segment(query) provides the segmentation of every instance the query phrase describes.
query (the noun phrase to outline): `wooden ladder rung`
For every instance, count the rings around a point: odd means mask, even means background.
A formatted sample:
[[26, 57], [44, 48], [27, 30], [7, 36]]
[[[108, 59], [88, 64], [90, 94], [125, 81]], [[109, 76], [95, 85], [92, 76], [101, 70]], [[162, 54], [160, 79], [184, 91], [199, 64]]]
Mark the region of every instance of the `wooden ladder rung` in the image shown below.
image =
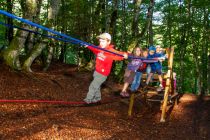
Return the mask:
[[157, 96], [165, 97], [164, 96], [164, 94], [157, 94]]
[[156, 91], [151, 91], [151, 90], [146, 93], [148, 94], [158, 94], [158, 92]]
[[171, 99], [172, 99], [178, 96], [178, 93], [174, 93], [171, 97]]
[[147, 99], [148, 101], [155, 102], [162, 102], [164, 100], [156, 99]]

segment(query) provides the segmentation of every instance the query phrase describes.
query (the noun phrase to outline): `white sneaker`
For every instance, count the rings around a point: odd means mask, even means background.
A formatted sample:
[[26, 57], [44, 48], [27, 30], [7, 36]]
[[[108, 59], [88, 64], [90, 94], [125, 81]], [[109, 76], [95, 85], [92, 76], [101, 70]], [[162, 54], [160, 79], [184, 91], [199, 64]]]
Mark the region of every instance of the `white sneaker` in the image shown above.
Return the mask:
[[157, 89], [158, 92], [162, 91], [164, 89], [161, 83]]

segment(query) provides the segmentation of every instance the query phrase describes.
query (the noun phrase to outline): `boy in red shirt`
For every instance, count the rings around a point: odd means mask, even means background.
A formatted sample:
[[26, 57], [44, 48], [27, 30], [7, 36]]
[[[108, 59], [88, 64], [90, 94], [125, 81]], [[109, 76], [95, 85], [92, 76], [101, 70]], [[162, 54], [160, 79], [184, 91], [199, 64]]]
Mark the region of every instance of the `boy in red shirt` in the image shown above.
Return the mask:
[[89, 87], [89, 90], [85, 99], [84, 100], [87, 104], [100, 102], [101, 98], [101, 93], [100, 89], [102, 84], [106, 81], [108, 75], [110, 74], [112, 66], [113, 60], [122, 60], [125, 58], [126, 60], [128, 56], [127, 53], [118, 51], [113, 48], [114, 47], [111, 43], [111, 35], [107, 33], [104, 33], [96, 37], [99, 39], [99, 47], [115, 53], [123, 55], [123, 57], [118, 55], [114, 54], [89, 46], [87, 47], [96, 55], [96, 59], [95, 70], [93, 76], [94, 78]]

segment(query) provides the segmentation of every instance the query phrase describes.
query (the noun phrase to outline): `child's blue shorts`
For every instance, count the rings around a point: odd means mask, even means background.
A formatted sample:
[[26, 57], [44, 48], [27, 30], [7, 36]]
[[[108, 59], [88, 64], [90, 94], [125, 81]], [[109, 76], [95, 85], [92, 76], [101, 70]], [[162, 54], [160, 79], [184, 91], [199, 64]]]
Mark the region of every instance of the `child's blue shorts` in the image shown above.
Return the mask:
[[159, 63], [155, 63], [151, 64], [151, 73], [156, 73], [156, 71], [158, 75], [161, 75], [162, 73], [162, 65]]

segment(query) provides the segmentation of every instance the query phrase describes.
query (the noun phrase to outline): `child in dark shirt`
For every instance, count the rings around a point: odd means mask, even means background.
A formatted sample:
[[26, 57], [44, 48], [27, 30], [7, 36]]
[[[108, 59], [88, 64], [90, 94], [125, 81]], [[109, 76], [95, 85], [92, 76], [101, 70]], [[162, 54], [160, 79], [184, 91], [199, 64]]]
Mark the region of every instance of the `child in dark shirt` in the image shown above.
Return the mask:
[[[139, 66], [143, 64], [141, 59], [132, 59], [131, 62], [129, 62], [125, 71], [124, 78], [124, 83], [123, 88], [120, 94], [123, 97], [129, 97], [129, 92], [128, 94], [127, 89], [129, 85], [130, 84], [132, 83], [135, 75], [136, 70], [140, 67]], [[134, 56], [136, 57], [140, 57], [141, 53], [141, 49], [140, 47], [136, 47], [134, 50]]]
[[[137, 91], [140, 85], [141, 81], [142, 73], [146, 72], [147, 67], [147, 63], [145, 62], [143, 62], [143, 63], [137, 70], [135, 74], [135, 76], [131, 86], [131, 91], [133, 92]], [[148, 51], [149, 50], [145, 49], [143, 50], [142, 51], [142, 58], [147, 58], [148, 56]]]
[[159, 81], [160, 83], [159, 87], [162, 89], [163, 85], [162, 87], [162, 66], [161, 62], [165, 60], [165, 55], [159, 50], [161, 49], [159, 45], [155, 48], [154, 46], [149, 47], [149, 53], [148, 58], [153, 58], [158, 59], [158, 62], [152, 63], [150, 64], [151, 68], [151, 72], [148, 77], [146, 83], [148, 85], [150, 81], [151, 78], [155, 72], [157, 72]]

